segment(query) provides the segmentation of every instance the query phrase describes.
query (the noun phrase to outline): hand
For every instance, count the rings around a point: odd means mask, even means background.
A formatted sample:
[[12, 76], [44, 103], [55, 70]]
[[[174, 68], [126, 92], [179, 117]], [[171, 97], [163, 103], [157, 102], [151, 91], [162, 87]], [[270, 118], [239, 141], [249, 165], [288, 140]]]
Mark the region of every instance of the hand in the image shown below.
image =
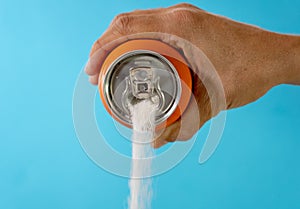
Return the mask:
[[[169, 142], [177, 140], [189, 140], [203, 124], [222, 110], [239, 107], [252, 102], [264, 95], [271, 87], [284, 83], [300, 84], [299, 52], [300, 44], [299, 37], [295, 36], [282, 35], [263, 30], [259, 28], [237, 22], [209, 13], [189, 4], [180, 4], [171, 7], [149, 10], [140, 10], [119, 15], [115, 18], [107, 30], [94, 44], [90, 53], [91, 58], [86, 68], [86, 72], [90, 77], [90, 83], [97, 84], [101, 64], [110, 50], [126, 40], [134, 38], [151, 38], [158, 39], [171, 45], [183, 54], [187, 60], [193, 73], [193, 92], [196, 103], [191, 101], [189, 106], [180, 119], [160, 133], [155, 140], [155, 147], [159, 147]], [[200, 119], [195, 119], [194, 114], [200, 112]], [[203, 53], [208, 57], [212, 65], [208, 62]], [[149, 34], [144, 32], [158, 32]]]

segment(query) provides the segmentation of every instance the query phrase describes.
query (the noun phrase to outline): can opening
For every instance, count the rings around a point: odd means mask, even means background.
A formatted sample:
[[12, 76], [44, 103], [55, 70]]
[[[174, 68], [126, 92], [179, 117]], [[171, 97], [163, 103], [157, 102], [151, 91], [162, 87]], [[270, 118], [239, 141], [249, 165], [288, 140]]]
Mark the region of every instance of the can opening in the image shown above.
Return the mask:
[[152, 67], [135, 67], [137, 68], [132, 68], [128, 71], [130, 71], [130, 81], [132, 89], [132, 92], [135, 97], [139, 99], [146, 99], [150, 98], [153, 94], [154, 84], [153, 72], [151, 68]]

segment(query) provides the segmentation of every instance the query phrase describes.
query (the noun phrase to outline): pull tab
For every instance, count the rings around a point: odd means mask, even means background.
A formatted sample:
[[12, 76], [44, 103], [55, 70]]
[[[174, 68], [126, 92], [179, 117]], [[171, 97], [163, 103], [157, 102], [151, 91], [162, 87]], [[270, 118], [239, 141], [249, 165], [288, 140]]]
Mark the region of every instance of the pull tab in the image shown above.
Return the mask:
[[162, 109], [165, 103], [165, 98], [163, 93], [160, 88], [159, 83], [159, 77], [154, 75], [154, 70], [150, 67], [134, 67], [129, 70], [129, 75], [126, 79], [126, 86], [125, 90], [122, 95], [122, 105], [124, 110], [129, 113], [128, 105], [137, 103], [141, 100], [148, 99], [152, 101], [153, 103], [157, 105], [157, 109], [160, 110]]
[[130, 78], [132, 90], [132, 95], [138, 99], [146, 99], [150, 98], [153, 94], [154, 86], [154, 79], [153, 72], [151, 68], [152, 67], [136, 67], [130, 69]]

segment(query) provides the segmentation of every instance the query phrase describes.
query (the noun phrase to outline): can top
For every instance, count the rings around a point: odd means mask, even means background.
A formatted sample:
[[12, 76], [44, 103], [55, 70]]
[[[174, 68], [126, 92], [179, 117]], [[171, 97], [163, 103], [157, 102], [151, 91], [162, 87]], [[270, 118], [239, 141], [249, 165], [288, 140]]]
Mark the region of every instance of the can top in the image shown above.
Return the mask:
[[[157, 115], [157, 119], [161, 118], [160, 121], [156, 120], [156, 129], [161, 129], [173, 123], [178, 120], [188, 106], [192, 93], [192, 78], [190, 70], [186, 60], [177, 50], [168, 44], [159, 40], [149, 39], [136, 39], [132, 40], [129, 40], [117, 46], [111, 51], [109, 53], [101, 65], [98, 85], [100, 96], [105, 108], [111, 115], [115, 119], [119, 122], [128, 127], [132, 127], [130, 118], [126, 112], [122, 112], [126, 107], [124, 108], [122, 103], [122, 94], [120, 91], [116, 91], [118, 85], [114, 85], [114, 87], [108, 87], [107, 83], [111, 81], [112, 78], [116, 79], [115, 83], [122, 83], [119, 88], [126, 86], [124, 92], [127, 92], [126, 85], [127, 79], [130, 74], [129, 70], [131, 69], [132, 75], [135, 75], [134, 70], [136, 66], [139, 71], [147, 71], [140, 74], [145, 77], [142, 83], [138, 82], [141, 78], [135, 77], [136, 83], [140, 85], [131, 86], [130, 90], [141, 96], [146, 96], [152, 91], [152, 87], [155, 87], [154, 92], [156, 96], [151, 97], [152, 101], [165, 101], [165, 105], [170, 104], [167, 97], [174, 95], [180, 97], [176, 108], [177, 99], [175, 99], [175, 103], [171, 103], [171, 108], [164, 106], [166, 110], [164, 119]], [[128, 61], [136, 57], [137, 53], [146, 52], [142, 55], [146, 55], [151, 59], [158, 60], [158, 62], [151, 62], [157, 65], [149, 66], [153, 69], [168, 69], [170, 70], [163, 71], [175, 81], [176, 85], [171, 82], [172, 86], [165, 89], [171, 89], [171, 92], [166, 90], [164, 91], [169, 92], [165, 98], [161, 99], [166, 94], [159, 94], [159, 89], [163, 90], [165, 85], [167, 87], [169, 82], [165, 82], [160, 77], [158, 82], [153, 83], [150, 75], [145, 66], [148, 66], [149, 61], [144, 62], [145, 59], [136, 59], [134, 63], [138, 65], [127, 68], [127, 72], [123, 76], [123, 71], [119, 65], [123, 63], [124, 66], [126, 63], [121, 62], [123, 55], [133, 52], [128, 58]], [[111, 71], [113, 66], [118, 67], [118, 71]], [[120, 101], [115, 101], [114, 98], [119, 98]], [[153, 73], [154, 81], [156, 81], [155, 77], [155, 73]], [[179, 74], [180, 82], [177, 82], [178, 76]], [[181, 84], [181, 91], [177, 88]], [[117, 94], [112, 97], [112, 93]], [[143, 82], [147, 80], [151, 82]], [[160, 85], [152, 85], [157, 83]], [[131, 85], [127, 85], [129, 89]], [[112, 107], [116, 108], [113, 111]], [[175, 106], [175, 111], [172, 110]], [[132, 100], [137, 102], [139, 100]], [[150, 92], [148, 87], [150, 87]]]
[[130, 125], [132, 124], [131, 117], [128, 106], [145, 99], [148, 99], [157, 104], [158, 110], [155, 117], [155, 123], [159, 124], [165, 121], [175, 110], [178, 104], [181, 94], [181, 84], [179, 76], [174, 66], [163, 56], [155, 52], [148, 50], [135, 50], [123, 54], [112, 62], [107, 71], [104, 77], [103, 87], [104, 93], [104, 97], [113, 114], [124, 123]]

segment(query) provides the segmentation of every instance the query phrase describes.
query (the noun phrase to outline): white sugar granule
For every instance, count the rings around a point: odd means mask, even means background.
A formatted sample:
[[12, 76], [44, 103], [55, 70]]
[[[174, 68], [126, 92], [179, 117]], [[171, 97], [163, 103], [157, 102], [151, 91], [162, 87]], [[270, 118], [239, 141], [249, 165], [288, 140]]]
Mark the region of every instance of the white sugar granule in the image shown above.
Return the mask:
[[155, 127], [154, 123], [155, 117], [156, 106], [151, 101], [145, 100], [130, 107], [132, 118], [133, 127], [132, 144], [132, 157], [131, 178], [129, 182], [130, 194], [128, 202], [129, 206], [129, 209], [151, 209], [152, 189], [152, 181], [150, 177], [151, 175], [151, 165], [153, 153], [153, 149], [151, 146], [151, 142], [153, 139]]

